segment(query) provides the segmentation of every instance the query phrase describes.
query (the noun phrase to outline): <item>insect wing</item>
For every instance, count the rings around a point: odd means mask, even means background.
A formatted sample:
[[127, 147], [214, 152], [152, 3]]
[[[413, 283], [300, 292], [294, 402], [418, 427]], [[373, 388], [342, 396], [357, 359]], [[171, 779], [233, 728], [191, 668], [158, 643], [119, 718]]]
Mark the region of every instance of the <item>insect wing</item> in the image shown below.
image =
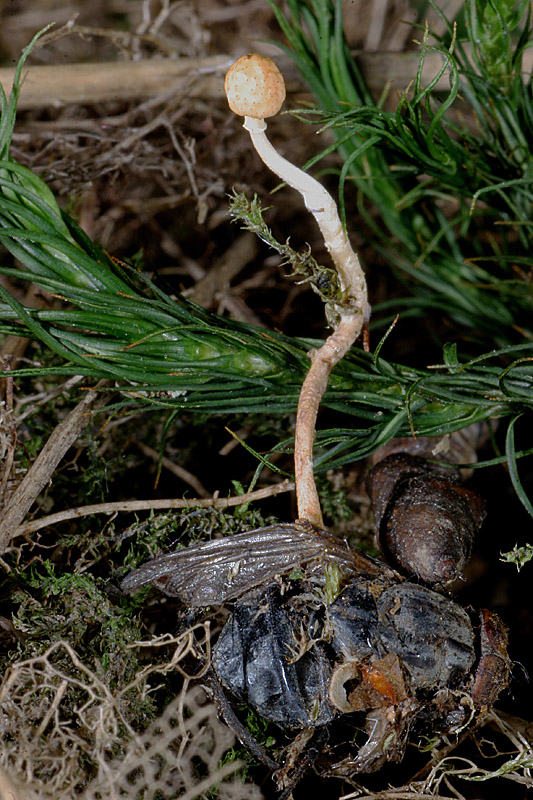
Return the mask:
[[234, 600], [249, 590], [279, 575], [286, 574], [295, 568], [306, 566], [312, 572], [323, 569], [326, 563], [334, 561], [344, 574], [350, 575], [362, 570], [375, 575], [383, 569], [382, 565], [351, 549], [342, 541], [324, 532], [293, 525], [275, 525], [253, 531], [192, 545], [174, 553], [158, 557], [134, 571], [123, 580], [122, 590], [131, 593], [148, 584], [152, 584], [168, 595], [179, 597], [186, 605], [199, 607]]

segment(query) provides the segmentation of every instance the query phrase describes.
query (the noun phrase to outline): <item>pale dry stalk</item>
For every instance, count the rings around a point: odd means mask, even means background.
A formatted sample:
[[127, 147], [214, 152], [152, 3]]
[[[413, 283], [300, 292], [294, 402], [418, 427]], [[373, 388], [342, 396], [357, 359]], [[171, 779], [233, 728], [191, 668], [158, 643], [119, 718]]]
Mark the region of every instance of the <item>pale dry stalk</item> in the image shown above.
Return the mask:
[[98, 390], [105, 385], [107, 381], [100, 381], [95, 388], [88, 391], [84, 397], [62, 422], [58, 424], [22, 481], [10, 498], [6, 506], [2, 511], [2, 518], [0, 522], [0, 554], [5, 552], [32, 505], [51, 478], [57, 466], [68, 450], [89, 423], [94, 413], [109, 401], [109, 395]]
[[20, 524], [15, 531], [18, 536], [27, 536], [43, 528], [69, 520], [96, 514], [103, 514], [110, 515], [122, 512], [127, 513], [173, 509], [188, 509], [192, 507], [223, 509], [242, 505], [294, 490], [294, 484], [286, 480], [280, 483], [240, 495], [224, 498], [215, 494], [211, 497], [155, 499], [129, 500], [87, 505], [75, 507], [58, 512]]

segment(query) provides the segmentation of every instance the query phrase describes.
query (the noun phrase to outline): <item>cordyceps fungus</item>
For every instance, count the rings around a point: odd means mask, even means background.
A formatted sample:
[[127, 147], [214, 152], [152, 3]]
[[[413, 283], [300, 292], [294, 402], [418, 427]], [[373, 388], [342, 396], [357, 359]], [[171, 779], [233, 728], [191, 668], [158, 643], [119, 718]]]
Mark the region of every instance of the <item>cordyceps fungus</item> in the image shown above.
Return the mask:
[[[316, 180], [280, 155], [271, 144], [265, 133], [267, 126], [265, 119], [276, 115], [280, 110], [286, 96], [283, 76], [272, 59], [256, 54], [249, 54], [242, 57], [230, 67], [225, 80], [225, 88], [229, 106], [238, 116], [244, 116], [244, 125], [258, 154], [266, 165], [285, 182], [301, 194], [307, 208], [317, 221], [326, 245], [339, 275], [341, 286], [345, 295], [345, 304], [350, 313], [356, 313], [360, 321], [360, 330], [369, 317], [366, 282], [358, 257], [351, 247], [341, 222], [335, 202], [325, 188]], [[337, 311], [342, 314], [342, 306]]]
[[[204, 681], [221, 715], [247, 748], [273, 772], [281, 800], [286, 800], [306, 770], [314, 766], [318, 775], [348, 779], [380, 769], [387, 762], [402, 761], [411, 729], [423, 724], [430, 734], [457, 735], [472, 722], [484, 718], [509, 680], [506, 628], [494, 613], [483, 610], [478, 638], [468, 613], [442, 593], [400, 577], [396, 571], [354, 549], [324, 529], [313, 473], [313, 445], [317, 412], [331, 370], [357, 339], [368, 312], [364, 277], [339, 220], [334, 203], [320, 185], [278, 155], [266, 139], [263, 117], [278, 112], [284, 98], [284, 84], [272, 60], [248, 55], [231, 68], [226, 83], [231, 107], [245, 117], [245, 124], [261, 157], [280, 177], [299, 190], [321, 227], [344, 289], [336, 301], [336, 327], [320, 349], [311, 353], [311, 366], [300, 393], [295, 434], [295, 470], [299, 520], [196, 543], [148, 562], [123, 579], [122, 590], [131, 593], [151, 584], [191, 609], [230, 603], [234, 606], [215, 644]], [[455, 555], [459, 572], [469, 549], [454, 548], [455, 536], [447, 537], [449, 524], [459, 515], [468, 536], [484, 513], [476, 498], [420, 457], [392, 454], [380, 473], [376, 465], [370, 484], [378, 517], [390, 522], [381, 539], [397, 562], [407, 552], [406, 570], [436, 584], [448, 583]], [[236, 712], [234, 705], [251, 707], [261, 718], [278, 726], [289, 739], [279, 762], [263, 747]], [[436, 574], [421, 574], [427, 558], [418, 559], [420, 547], [432, 533], [425, 496], [436, 488], [446, 493], [446, 506], [430, 498], [440, 515]], [[403, 511], [411, 503], [423, 527], [414, 538], [406, 527]], [[364, 726], [367, 739], [356, 750], [345, 726]], [[418, 488], [418, 470], [430, 470], [431, 481]], [[408, 540], [405, 547], [395, 547], [398, 531]], [[330, 743], [330, 732], [339, 723], [338, 734]]]
[[244, 127], [249, 133], [256, 151], [267, 166], [288, 185], [300, 192], [308, 209], [317, 222], [339, 277], [343, 297], [335, 307], [339, 323], [320, 349], [310, 353], [312, 364], [301, 391], [298, 407], [295, 436], [295, 472], [299, 519], [321, 527], [323, 523], [313, 472], [313, 445], [318, 407], [325, 391], [331, 370], [344, 356], [360, 334], [370, 315], [365, 277], [358, 258], [351, 246], [339, 216], [334, 200], [320, 183], [288, 161], [277, 152], [266, 136], [266, 118], [277, 114], [285, 100], [285, 84], [281, 73], [272, 59], [256, 54], [248, 54], [236, 61], [226, 74], [225, 87], [230, 108], [237, 114], [244, 117]]

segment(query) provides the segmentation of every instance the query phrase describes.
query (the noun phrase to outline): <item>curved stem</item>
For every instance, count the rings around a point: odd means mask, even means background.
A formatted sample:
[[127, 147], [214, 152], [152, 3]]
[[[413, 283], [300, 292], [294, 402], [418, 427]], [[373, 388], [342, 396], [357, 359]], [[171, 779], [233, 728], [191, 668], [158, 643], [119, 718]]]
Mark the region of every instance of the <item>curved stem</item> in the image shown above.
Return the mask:
[[346, 354], [356, 339], [360, 330], [359, 320], [354, 314], [344, 315], [335, 331], [330, 335], [321, 348], [310, 353], [312, 363], [301, 390], [298, 405], [295, 434], [295, 475], [298, 515], [299, 521], [307, 521], [318, 527], [323, 527], [323, 519], [314, 477], [313, 458], [313, 449], [318, 411], [322, 397], [326, 389], [331, 370]]
[[368, 322], [369, 314], [366, 280], [358, 258], [352, 248], [342, 225], [335, 202], [325, 188], [315, 179], [291, 163], [277, 152], [266, 136], [266, 125], [265, 120], [245, 117], [244, 127], [249, 133], [256, 151], [266, 165], [285, 182], [301, 194], [307, 208], [314, 217], [319, 227], [340, 279], [341, 287], [351, 301], [350, 305], [355, 312], [361, 315], [361, 329], [364, 322]]
[[365, 277], [358, 258], [352, 248], [342, 225], [335, 202], [323, 186], [311, 176], [301, 170], [277, 153], [265, 135], [266, 125], [263, 119], [245, 117], [244, 127], [250, 134], [254, 147], [265, 164], [279, 177], [302, 195], [306, 206], [317, 222], [338, 274], [344, 301], [336, 307], [340, 320], [335, 330], [328, 338], [320, 349], [310, 353], [312, 364], [301, 389], [297, 413], [295, 436], [295, 478], [299, 520], [308, 522], [318, 527], [323, 527], [323, 519], [314, 477], [313, 460], [313, 449], [318, 411], [332, 369], [344, 356], [359, 336], [370, 315]]

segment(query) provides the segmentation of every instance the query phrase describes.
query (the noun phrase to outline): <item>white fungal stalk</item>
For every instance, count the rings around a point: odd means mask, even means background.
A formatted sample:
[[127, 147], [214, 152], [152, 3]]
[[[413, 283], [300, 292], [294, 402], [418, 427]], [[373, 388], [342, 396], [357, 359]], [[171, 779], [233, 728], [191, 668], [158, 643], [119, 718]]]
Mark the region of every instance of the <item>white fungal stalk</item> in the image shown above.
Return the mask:
[[[317, 222], [327, 248], [338, 273], [341, 287], [348, 301], [347, 305], [351, 313], [356, 312], [361, 316], [361, 329], [367, 315], [367, 296], [366, 281], [357, 255], [353, 250], [342, 225], [335, 202], [329, 193], [317, 180], [294, 165], [278, 153], [272, 145], [265, 133], [267, 126], [265, 120], [246, 116], [243, 127], [249, 132], [254, 147], [265, 164], [286, 183], [302, 195], [305, 205]], [[338, 308], [339, 313], [343, 314], [343, 308]]]
[[244, 117], [244, 128], [249, 132], [254, 146], [261, 159], [276, 175], [302, 195], [305, 205], [317, 222], [338, 274], [343, 296], [342, 302], [335, 306], [340, 320], [335, 330], [320, 349], [310, 353], [312, 364], [301, 390], [298, 407], [295, 438], [295, 472], [299, 519], [321, 527], [323, 522], [313, 471], [313, 447], [318, 409], [332, 369], [348, 351], [368, 322], [370, 311], [368, 302], [366, 282], [358, 257], [352, 248], [342, 225], [335, 202], [319, 182], [280, 155], [267, 138], [265, 119], [278, 113], [285, 99], [285, 84], [280, 71], [270, 58], [250, 53], [235, 62], [226, 75], [225, 87], [230, 108], [237, 114]]
[[356, 313], [360, 318], [360, 331], [369, 316], [366, 282], [358, 257], [351, 247], [340, 219], [335, 201], [323, 186], [315, 179], [280, 155], [272, 145], [265, 133], [267, 126], [265, 119], [278, 113], [285, 99], [285, 86], [282, 74], [271, 59], [255, 54], [248, 54], [235, 62], [226, 75], [225, 87], [230, 108], [237, 114], [244, 117], [244, 125], [260, 158], [276, 175], [302, 195], [305, 205], [317, 222], [339, 276], [341, 288], [345, 294], [346, 305], [337, 309], [339, 313]]

